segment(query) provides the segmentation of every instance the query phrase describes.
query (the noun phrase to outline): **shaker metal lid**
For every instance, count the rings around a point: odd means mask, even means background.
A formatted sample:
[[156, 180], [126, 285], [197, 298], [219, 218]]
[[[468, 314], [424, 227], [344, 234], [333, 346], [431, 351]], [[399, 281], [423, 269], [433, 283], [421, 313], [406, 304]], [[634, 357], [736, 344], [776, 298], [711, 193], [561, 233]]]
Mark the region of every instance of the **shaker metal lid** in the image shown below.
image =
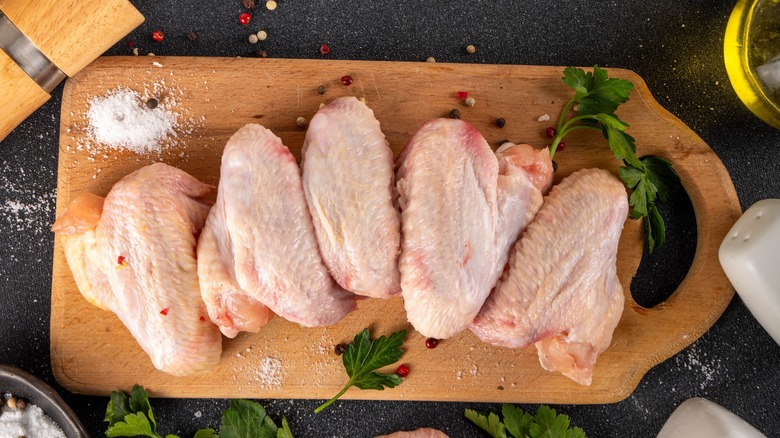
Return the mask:
[[48, 93], [52, 92], [57, 85], [66, 77], [65, 73], [56, 66], [27, 36], [23, 34], [15, 24], [0, 10], [0, 48], [32, 79], [43, 89]]

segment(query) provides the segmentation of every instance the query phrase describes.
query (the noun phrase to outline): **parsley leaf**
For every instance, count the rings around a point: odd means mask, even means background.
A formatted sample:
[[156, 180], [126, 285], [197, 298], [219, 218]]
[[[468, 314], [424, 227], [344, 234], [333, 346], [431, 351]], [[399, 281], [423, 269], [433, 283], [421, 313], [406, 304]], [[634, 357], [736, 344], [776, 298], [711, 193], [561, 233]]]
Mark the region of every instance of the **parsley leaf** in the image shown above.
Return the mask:
[[[625, 132], [629, 125], [618, 118], [614, 113], [619, 105], [627, 101], [633, 86], [630, 82], [616, 78], [609, 78], [606, 71], [595, 65], [592, 73], [578, 68], [570, 67], [564, 70], [563, 81], [574, 90], [575, 95], [564, 107], [559, 118], [555, 137], [550, 148], [550, 155], [552, 159], [563, 138], [574, 130], [583, 129], [596, 129], [601, 131], [616, 158], [626, 164], [619, 170], [621, 179], [632, 192], [629, 199], [631, 210], [629, 217], [633, 219], [644, 218], [648, 245], [650, 253], [665, 242], [665, 224], [655, 204], [656, 201], [666, 202], [680, 185], [680, 180], [669, 161], [659, 157], [644, 157], [640, 159], [636, 153], [635, 139]], [[574, 104], [578, 104], [578, 115], [566, 120], [567, 115]]]
[[385, 374], [376, 372], [375, 370], [394, 363], [403, 355], [403, 350], [400, 349], [406, 336], [406, 329], [393, 333], [388, 337], [382, 336], [372, 341], [367, 328], [355, 336], [353, 343], [348, 345], [342, 356], [342, 361], [349, 378], [347, 384], [338, 394], [315, 409], [315, 413], [319, 413], [343, 395], [352, 385], [362, 389], [369, 389], [382, 390], [386, 387], [393, 388], [401, 383], [402, 379], [395, 374]]
[[[193, 438], [294, 438], [286, 419], [282, 418], [282, 427], [278, 428], [271, 418], [267, 414], [262, 405], [251, 401], [238, 399], [231, 401], [231, 407], [224, 411], [222, 416], [219, 435], [212, 429], [199, 429]], [[105, 436], [112, 437], [127, 437], [144, 436], [154, 438], [162, 438], [156, 431], [156, 425], [147, 393], [141, 385], [135, 385], [132, 390], [129, 399], [124, 393], [116, 391], [111, 393], [104, 420], [110, 423]], [[180, 438], [175, 435], [167, 435], [165, 438]]]
[[466, 418], [473, 422], [478, 426], [489, 434], [494, 438], [507, 438], [506, 429], [505, 425], [501, 422], [499, 418], [495, 413], [491, 413], [487, 416], [470, 409], [466, 409], [465, 414]]
[[273, 421], [267, 414], [265, 410], [260, 404], [246, 400], [237, 399], [239, 400], [231, 400], [230, 408], [223, 413], [219, 432], [220, 438], [242, 438], [246, 437], [261, 438], [277, 438], [277, 427]]
[[570, 422], [568, 416], [561, 414], [557, 414], [555, 410], [547, 406], [543, 405], [538, 408], [536, 415], [532, 415], [515, 406], [508, 404], [502, 405], [503, 424], [496, 413], [491, 413], [487, 416], [470, 409], [465, 409], [465, 417], [471, 421], [495, 438], [509, 438], [508, 432], [513, 438], [586, 438], [585, 432], [577, 427], [570, 428]]

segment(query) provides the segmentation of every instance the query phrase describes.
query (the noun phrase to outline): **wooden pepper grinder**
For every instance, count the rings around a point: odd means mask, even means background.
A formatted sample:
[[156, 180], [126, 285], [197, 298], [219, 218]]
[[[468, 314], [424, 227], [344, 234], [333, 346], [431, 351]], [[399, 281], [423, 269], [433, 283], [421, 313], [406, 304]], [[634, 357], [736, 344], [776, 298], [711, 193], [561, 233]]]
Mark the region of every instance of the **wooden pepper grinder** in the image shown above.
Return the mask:
[[0, 0], [0, 142], [13, 129], [50, 98], [51, 91], [66, 77], [74, 75], [143, 22], [145, 18], [126, 0]]

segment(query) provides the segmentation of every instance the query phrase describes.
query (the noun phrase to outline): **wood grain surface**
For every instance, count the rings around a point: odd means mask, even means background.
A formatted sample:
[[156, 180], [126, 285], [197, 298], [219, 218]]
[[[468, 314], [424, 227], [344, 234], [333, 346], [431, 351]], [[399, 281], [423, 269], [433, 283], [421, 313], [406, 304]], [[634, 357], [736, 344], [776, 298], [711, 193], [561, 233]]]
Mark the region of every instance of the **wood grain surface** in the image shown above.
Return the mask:
[[[115, 389], [129, 390], [135, 382], [144, 385], [154, 397], [330, 398], [345, 384], [346, 374], [332, 348], [369, 326], [376, 335], [409, 328], [403, 360], [413, 371], [398, 388], [382, 391], [349, 390], [344, 398], [369, 399], [557, 403], [611, 403], [628, 397], [648, 369], [680, 351], [704, 333], [722, 313], [735, 292], [719, 266], [717, 253], [720, 242], [741, 212], [733, 185], [721, 161], [701, 139], [654, 100], [641, 78], [628, 70], [609, 69], [611, 76], [627, 79], [636, 85], [630, 99], [617, 114], [630, 125], [640, 155], [658, 155], [671, 159], [694, 206], [698, 231], [696, 254], [687, 277], [667, 301], [651, 309], [641, 307], [632, 300], [629, 287], [642, 255], [643, 229], [640, 222], [627, 220], [619, 248], [618, 274], [625, 289], [626, 306], [610, 347], [598, 360], [591, 387], [580, 386], [559, 374], [542, 370], [534, 347], [512, 350], [483, 344], [467, 331], [429, 351], [406, 320], [401, 299], [361, 301], [357, 310], [333, 327], [306, 329], [277, 317], [260, 332], [224, 340], [222, 361], [211, 373], [177, 379], [156, 370], [116, 316], [89, 305], [77, 291], [59, 241], [55, 239], [52, 294], [51, 333], [52, 368], [58, 381], [73, 392], [104, 395]], [[295, 123], [299, 115], [309, 120], [322, 103], [344, 95], [363, 97], [374, 111], [395, 154], [425, 120], [446, 116], [454, 107], [483, 134], [494, 148], [505, 138], [542, 148], [550, 142], [543, 130], [554, 122], [538, 120], [547, 113], [554, 120], [573, 93], [561, 80], [563, 67], [350, 61], [166, 57], [103, 57], [69, 80], [63, 93], [57, 207], [59, 213], [76, 194], [88, 191], [104, 196], [119, 178], [157, 160], [177, 166], [209, 184], [218, 184], [220, 153], [230, 135], [245, 123], [260, 123], [277, 133], [297, 157], [306, 131]], [[103, 148], [88, 139], [86, 114], [90, 99], [123, 87], [177, 103], [175, 111], [180, 114], [180, 132], [161, 154], [143, 154]], [[555, 156], [560, 167], [555, 180], [583, 167], [601, 167], [616, 173], [619, 165], [598, 133], [579, 131], [566, 140], [567, 148]], [[477, 105], [468, 107], [454, 97], [457, 90], [468, 90]], [[504, 129], [494, 125], [498, 116], [507, 119]], [[354, 83], [347, 87], [339, 79], [351, 75]], [[327, 89], [322, 96], [316, 91], [320, 84]]]

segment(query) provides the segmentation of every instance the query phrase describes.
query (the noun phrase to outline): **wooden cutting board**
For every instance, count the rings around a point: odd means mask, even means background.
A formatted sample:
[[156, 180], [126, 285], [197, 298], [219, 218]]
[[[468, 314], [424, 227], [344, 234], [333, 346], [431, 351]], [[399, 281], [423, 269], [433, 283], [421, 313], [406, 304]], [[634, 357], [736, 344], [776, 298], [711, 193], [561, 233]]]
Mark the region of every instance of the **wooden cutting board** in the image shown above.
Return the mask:
[[[144, 385], [152, 395], [169, 397], [330, 398], [347, 380], [334, 348], [368, 326], [376, 336], [403, 328], [409, 329], [403, 360], [413, 371], [398, 388], [382, 391], [349, 390], [344, 398], [369, 399], [556, 403], [609, 403], [626, 398], [650, 368], [693, 342], [717, 320], [734, 293], [716, 258], [719, 244], [741, 211], [730, 177], [714, 152], [695, 134], [654, 100], [641, 78], [629, 71], [609, 68], [611, 76], [627, 79], [636, 85], [630, 99], [617, 113], [630, 124], [640, 155], [660, 155], [672, 160], [692, 201], [696, 216], [698, 237], [695, 258], [687, 277], [667, 301], [651, 309], [638, 306], [628, 290], [642, 255], [643, 228], [638, 221], [627, 220], [619, 248], [618, 273], [626, 293], [626, 307], [609, 349], [598, 360], [591, 387], [580, 386], [559, 374], [542, 370], [533, 347], [515, 350], [484, 345], [467, 331], [429, 351], [406, 320], [401, 299], [360, 301], [358, 310], [333, 327], [306, 329], [277, 317], [259, 333], [224, 340], [222, 361], [211, 373], [178, 379], [156, 370], [117, 317], [90, 305], [78, 294], [58, 238], [55, 242], [51, 324], [51, 353], [54, 375], [63, 386], [77, 393], [106, 395], [110, 390], [129, 390], [135, 382]], [[74, 196], [86, 190], [104, 196], [115, 182], [130, 172], [158, 160], [170, 163], [213, 185], [218, 184], [220, 153], [229, 136], [245, 123], [261, 123], [278, 134], [297, 157], [306, 131], [295, 123], [298, 117], [310, 119], [322, 103], [347, 94], [364, 98], [375, 113], [396, 154], [416, 129], [428, 119], [447, 116], [454, 107], [496, 147], [505, 138], [542, 148], [550, 142], [543, 132], [553, 121], [539, 121], [546, 113], [554, 120], [573, 93], [561, 80], [563, 67], [309, 60], [166, 57], [103, 57], [69, 80], [63, 92], [57, 206], [58, 215]], [[86, 136], [88, 100], [122, 87], [157, 97], [161, 103], [175, 103], [179, 117], [178, 137], [162, 153], [141, 155], [131, 152], [105, 149], [98, 152]], [[616, 173], [618, 165], [600, 134], [580, 131], [566, 140], [566, 150], [555, 155], [559, 166], [556, 180], [582, 167], [602, 167]], [[458, 90], [467, 90], [477, 103], [470, 108], [454, 96]], [[498, 116], [507, 119], [504, 129], [494, 125]], [[346, 74], [354, 80], [349, 87], [340, 82]]]

